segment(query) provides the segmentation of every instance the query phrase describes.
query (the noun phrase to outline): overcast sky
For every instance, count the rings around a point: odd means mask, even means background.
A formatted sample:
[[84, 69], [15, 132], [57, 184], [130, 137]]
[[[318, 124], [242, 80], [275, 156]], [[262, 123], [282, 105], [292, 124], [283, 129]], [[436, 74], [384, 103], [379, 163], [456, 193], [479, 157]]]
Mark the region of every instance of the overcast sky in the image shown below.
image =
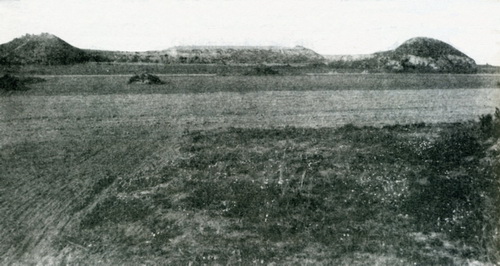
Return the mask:
[[322, 54], [361, 54], [390, 49], [410, 38], [420, 36], [436, 38], [449, 43], [475, 59], [477, 63], [500, 65], [500, 0], [373, 0], [271, 0], [93, 0], [0, 0], [0, 43], [4, 43], [27, 33], [37, 34], [43, 32], [53, 33], [78, 48], [136, 51], [163, 49], [178, 45], [276, 45], [289, 46], [302, 45]]

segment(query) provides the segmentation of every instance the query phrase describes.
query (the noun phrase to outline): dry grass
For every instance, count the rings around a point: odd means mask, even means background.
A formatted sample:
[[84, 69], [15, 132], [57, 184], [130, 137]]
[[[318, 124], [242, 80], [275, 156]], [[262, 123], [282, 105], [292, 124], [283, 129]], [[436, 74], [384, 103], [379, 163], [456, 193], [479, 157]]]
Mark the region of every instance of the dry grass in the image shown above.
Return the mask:
[[[491, 247], [493, 228], [487, 226], [484, 214], [492, 215], [493, 207], [487, 200], [499, 201], [491, 187], [497, 186], [490, 171], [478, 162], [484, 157], [479, 140], [463, 144], [462, 136], [454, 136], [455, 131], [470, 135], [473, 125], [456, 124], [435, 126], [417, 125], [377, 129], [347, 126], [339, 129], [237, 129], [189, 132], [184, 136], [177, 159], [166, 161], [149, 174], [117, 179], [113, 191], [86, 212], [77, 228], [66, 236], [78, 245], [88, 247], [81, 260], [105, 258], [117, 261], [140, 261], [147, 259], [157, 263], [210, 263], [223, 264], [246, 263], [271, 263], [356, 264], [372, 262], [398, 264], [461, 264], [474, 261], [493, 262], [495, 254], [485, 247]], [[443, 183], [437, 179], [421, 180], [432, 174], [449, 176], [452, 183]], [[464, 161], [469, 163], [463, 176], [454, 176], [454, 171], [460, 171]], [[450, 165], [428, 165], [429, 160], [443, 160]], [[434, 152], [443, 149], [456, 157], [448, 158]], [[60, 245], [68, 249], [67, 239], [62, 237]], [[432, 137], [437, 130], [441, 131], [439, 138]], [[457, 153], [466, 146], [465, 153]]]
[[[499, 240], [493, 238], [498, 218], [498, 165], [494, 164], [495, 149], [485, 150], [495, 142], [490, 136], [498, 126], [485, 116], [495, 104], [497, 90], [396, 90], [395, 82], [381, 78], [379, 82], [394, 84], [381, 91], [354, 90], [320, 91], [299, 91], [309, 86], [325, 86], [336, 78], [296, 77], [284, 80], [243, 78], [237, 87], [237, 78], [217, 79], [205, 78], [179, 79], [177, 87], [211, 91], [219, 81], [224, 90], [245, 90], [245, 93], [147, 94], [100, 95], [125, 90], [138, 92], [139, 88], [125, 85], [127, 77], [82, 78], [54, 77], [25, 94], [2, 97], [0, 163], [0, 211], [3, 215], [0, 221], [0, 263], [89, 264], [189, 264], [288, 263], [307, 264], [460, 264], [498, 261]], [[426, 123], [380, 127], [337, 126], [352, 122], [363, 124], [384, 124], [426, 121]], [[247, 92], [252, 85], [257, 91], [276, 86], [280, 90], [294, 88], [298, 91]], [[453, 123], [427, 123], [461, 121], [482, 116], [481, 122]]]

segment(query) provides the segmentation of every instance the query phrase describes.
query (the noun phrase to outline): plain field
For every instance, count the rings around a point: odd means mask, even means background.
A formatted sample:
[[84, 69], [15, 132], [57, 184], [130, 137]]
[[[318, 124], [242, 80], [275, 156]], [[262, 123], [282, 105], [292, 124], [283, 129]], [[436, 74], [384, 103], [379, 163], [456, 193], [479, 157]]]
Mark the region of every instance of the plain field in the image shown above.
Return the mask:
[[[441, 134], [469, 129], [468, 120], [478, 120], [480, 115], [493, 113], [500, 104], [499, 76], [437, 75], [338, 75], [334, 76], [254, 77], [163, 77], [169, 84], [158, 86], [126, 85], [127, 76], [83, 77], [47, 77], [47, 82], [34, 85], [33, 90], [0, 96], [0, 212], [4, 215], [0, 219], [0, 263], [142, 263], [149, 259], [153, 263], [250, 263], [254, 262], [348, 264], [378, 261], [383, 264], [436, 263], [472, 263], [488, 256], [475, 242], [462, 242], [442, 232], [425, 232], [392, 203], [407, 199], [411, 183], [424, 174], [435, 175], [423, 160]], [[459, 162], [471, 163], [469, 169], [454, 165], [445, 169], [450, 175], [479, 174], [479, 164], [464, 155]], [[425, 123], [412, 127], [381, 128], [387, 125]], [[347, 124], [376, 127], [358, 129], [351, 127], [339, 128]], [[211, 190], [218, 191], [219, 198], [210, 195]], [[239, 197], [229, 192], [247, 193]], [[460, 126], [444, 123], [465, 122]], [[364, 193], [350, 193], [353, 188]], [[464, 220], [474, 217], [466, 213]]]
[[349, 90], [327, 91], [270, 91], [239, 93], [225, 92], [173, 94], [135, 94], [46, 96], [14, 95], [1, 98], [0, 109], [0, 133], [2, 137], [1, 145], [27, 140], [56, 139], [64, 135], [66, 130], [83, 130], [101, 125], [106, 125], [154, 123], [170, 124], [174, 128], [206, 129], [224, 127], [268, 128], [283, 126], [310, 127], [338, 127], [346, 124], [379, 126], [395, 124], [457, 122], [477, 119], [481, 115], [492, 113], [500, 103], [500, 89], [428, 89], [424, 90]]
[[241, 93], [267, 91], [313, 91], [336, 90], [403, 90], [426, 89], [454, 89], [477, 88], [499, 88], [500, 75], [434, 74], [352, 74], [312, 75], [286, 76], [185, 76], [158, 75], [166, 84], [153, 86], [132, 84], [127, 84], [128, 78], [133, 75], [106, 75], [90, 76], [80, 75], [58, 76], [42, 76], [48, 81], [32, 85], [32, 90], [18, 94], [29, 95], [44, 95], [51, 96], [55, 95], [124, 94], [164, 94], [187, 93], [230, 92], [237, 92]]

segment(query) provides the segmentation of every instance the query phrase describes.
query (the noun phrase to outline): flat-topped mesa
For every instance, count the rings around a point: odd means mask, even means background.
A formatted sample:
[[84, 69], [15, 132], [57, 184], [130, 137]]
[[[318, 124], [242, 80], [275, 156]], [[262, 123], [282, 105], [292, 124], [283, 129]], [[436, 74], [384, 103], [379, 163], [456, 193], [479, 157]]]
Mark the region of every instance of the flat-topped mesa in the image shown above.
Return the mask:
[[168, 49], [164, 51], [169, 61], [184, 63], [215, 63], [236, 64], [260, 64], [267, 63], [272, 64], [313, 63], [324, 62], [324, 57], [311, 50], [300, 46], [292, 47], [268, 46], [176, 46]]

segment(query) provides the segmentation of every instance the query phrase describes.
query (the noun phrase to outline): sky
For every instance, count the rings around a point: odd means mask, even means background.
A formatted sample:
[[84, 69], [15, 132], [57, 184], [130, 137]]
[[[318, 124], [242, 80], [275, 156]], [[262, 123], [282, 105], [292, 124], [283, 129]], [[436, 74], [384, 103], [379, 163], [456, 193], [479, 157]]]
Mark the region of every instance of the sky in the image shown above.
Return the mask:
[[0, 43], [4, 43], [28, 33], [37, 34], [44, 32], [53, 34], [79, 48], [130, 51], [160, 50], [179, 45], [243, 45], [304, 46], [322, 54], [366, 54], [395, 48], [406, 40], [418, 36], [436, 38], [452, 45], [482, 64], [500, 65], [500, 0], [303, 0], [95, 0], [0, 0]]

